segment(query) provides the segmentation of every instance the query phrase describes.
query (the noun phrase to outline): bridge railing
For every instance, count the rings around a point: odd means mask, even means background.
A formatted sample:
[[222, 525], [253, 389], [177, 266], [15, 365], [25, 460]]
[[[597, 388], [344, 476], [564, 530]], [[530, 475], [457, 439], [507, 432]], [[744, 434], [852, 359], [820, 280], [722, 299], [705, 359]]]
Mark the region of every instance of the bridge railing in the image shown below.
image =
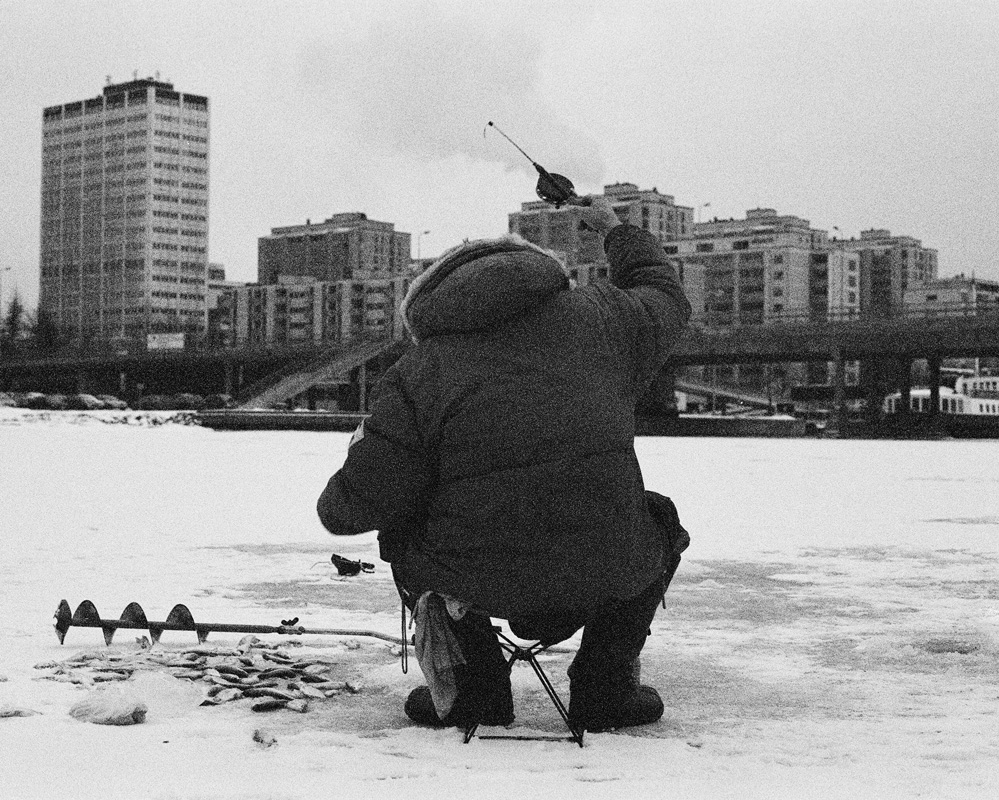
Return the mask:
[[[4, 363], [15, 364], [20, 361], [110, 359], [134, 356], [163, 356], [167, 358], [179, 354], [277, 356], [281, 357], [312, 354], [318, 355], [325, 351], [372, 341], [392, 340], [385, 332], [361, 333], [344, 340], [265, 343], [222, 343], [210, 332], [188, 332], [182, 349], [150, 349], [145, 340], [129, 340], [123, 339], [63, 344], [57, 347], [40, 347], [30, 339], [8, 343], [2, 358]], [[899, 321], [963, 319], [976, 318], [999, 322], [999, 304], [952, 302], [920, 307], [909, 307], [891, 315], [882, 316], [860, 313], [853, 309], [816, 310], [800, 307], [787, 308], [780, 314], [764, 314], [760, 311], [726, 312], [710, 311], [695, 316], [690, 323], [691, 331], [708, 334], [726, 332], [736, 328], [748, 327], [759, 328], [771, 326], [821, 326], [845, 324], [866, 324]]]
[[62, 344], [56, 347], [41, 347], [28, 338], [14, 343], [4, 354], [2, 361], [12, 363], [43, 360], [64, 361], [115, 359], [142, 356], [161, 356], [168, 358], [179, 355], [250, 355], [257, 357], [319, 356], [328, 351], [379, 341], [394, 341], [384, 333], [362, 333], [336, 341], [271, 342], [258, 344], [242, 343], [237, 345], [220, 343], [207, 333], [187, 333], [183, 348], [149, 348], [144, 340], [112, 340]]
[[999, 304], [952, 302], [920, 307], [908, 307], [894, 313], [880, 315], [860, 312], [856, 309], [837, 309], [817, 311], [802, 307], [789, 308], [779, 313], [763, 313], [759, 311], [730, 312], [726, 311], [707, 311], [692, 318], [691, 326], [704, 329], [721, 329], [750, 326], [819, 324], [834, 323], [862, 323], [878, 321], [982, 317], [999, 319]]

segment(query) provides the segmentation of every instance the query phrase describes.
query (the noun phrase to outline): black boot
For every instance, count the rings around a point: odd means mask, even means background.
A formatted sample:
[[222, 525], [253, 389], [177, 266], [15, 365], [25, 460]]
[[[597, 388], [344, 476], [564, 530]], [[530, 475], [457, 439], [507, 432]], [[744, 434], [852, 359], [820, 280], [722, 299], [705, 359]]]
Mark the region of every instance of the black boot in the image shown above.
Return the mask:
[[457, 696], [450, 712], [442, 720], [436, 713], [428, 686], [420, 686], [413, 690], [407, 699], [404, 709], [408, 717], [419, 724], [435, 727], [466, 727], [477, 722], [485, 725], [505, 726], [514, 722], [514, 714], [510, 670], [488, 616], [468, 612], [461, 620], [448, 620], [454, 632], [466, 663], [455, 668]]
[[626, 727], [654, 723], [663, 716], [664, 705], [657, 691], [652, 687], [640, 684], [638, 680], [638, 658], [634, 663], [634, 669], [618, 675], [604, 677], [595, 681], [582, 679], [570, 667], [570, 700], [568, 712], [570, 725], [576, 729], [597, 732]]
[[616, 603], [587, 621], [579, 650], [568, 672], [570, 680], [569, 719], [573, 727], [596, 731], [653, 723], [660, 719], [665, 708], [657, 690], [640, 684], [640, 654], [649, 632], [649, 628], [663, 593], [664, 582], [660, 578], [637, 597]]
[[405, 712], [410, 719], [418, 724], [433, 727], [457, 727], [466, 728], [478, 721], [481, 725], [494, 726], [505, 726], [511, 724], [514, 720], [512, 696], [501, 692], [499, 702], [495, 702], [481, 715], [481, 719], [476, 719], [477, 711], [467, 703], [462, 702], [460, 697], [451, 711], [443, 720], [437, 715], [428, 686], [423, 685], [412, 690], [407, 699], [404, 708]]

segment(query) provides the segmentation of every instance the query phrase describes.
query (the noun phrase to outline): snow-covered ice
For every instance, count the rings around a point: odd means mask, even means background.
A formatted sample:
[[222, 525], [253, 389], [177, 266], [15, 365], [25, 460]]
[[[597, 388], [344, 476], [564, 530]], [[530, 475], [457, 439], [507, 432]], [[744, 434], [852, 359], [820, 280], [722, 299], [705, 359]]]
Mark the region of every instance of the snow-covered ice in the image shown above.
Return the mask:
[[[979, 798], [999, 796], [999, 443], [992, 441], [897, 442], [742, 439], [642, 438], [637, 445], [648, 486], [674, 497], [693, 540], [644, 652], [643, 680], [659, 687], [668, 709], [660, 724], [621, 733], [587, 734], [585, 749], [565, 742], [476, 740], [465, 746], [457, 730], [433, 731], [409, 725], [401, 701], [421, 679], [414, 657], [405, 676], [393, 645], [373, 638], [299, 637], [299, 652], [335, 654], [361, 685], [361, 692], [316, 703], [308, 713], [252, 713], [244, 701], [206, 708], [188, 681], [144, 678], [134, 690], [150, 707], [145, 723], [116, 729], [79, 722], [67, 712], [92, 689], [43, 679], [34, 665], [105, 647], [99, 630], [72, 628], [60, 646], [50, 624], [58, 602], [92, 600], [105, 617], [116, 618], [130, 601], [140, 602], [150, 619], [163, 619], [175, 603], [185, 602], [199, 621], [275, 624], [292, 615], [307, 627], [369, 629], [399, 634], [398, 601], [372, 535], [334, 540], [323, 531], [314, 513], [318, 494], [345, 456], [349, 434], [286, 432], [221, 433], [145, 415], [56, 414], [0, 408], [0, 705], [40, 712], [32, 716], [0, 718], [0, 798], [157, 798], [473, 797], [880, 798]], [[515, 667], [516, 732], [560, 733], [561, 722], [527, 667]], [[331, 551], [377, 563], [375, 574], [340, 579], [328, 561]], [[549, 673], [565, 695], [566, 652], [548, 656]], [[193, 633], [166, 632], [161, 647], [170, 652], [194, 645]], [[122, 630], [112, 648], [137, 653], [136, 632]], [[239, 635], [212, 634], [208, 644], [235, 644]]]

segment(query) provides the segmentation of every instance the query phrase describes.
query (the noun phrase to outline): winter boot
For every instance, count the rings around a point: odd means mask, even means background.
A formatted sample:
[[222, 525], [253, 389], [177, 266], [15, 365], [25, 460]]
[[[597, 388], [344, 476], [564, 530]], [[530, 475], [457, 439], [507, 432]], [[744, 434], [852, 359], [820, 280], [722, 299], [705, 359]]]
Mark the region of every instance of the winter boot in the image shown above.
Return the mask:
[[660, 577], [638, 596], [612, 604], [586, 621], [580, 647], [568, 672], [570, 683], [569, 721], [574, 727], [594, 731], [653, 723], [661, 718], [665, 707], [655, 689], [640, 684], [640, 655], [664, 590], [664, 581]]
[[488, 617], [471, 611], [459, 620], [447, 619], [457, 639], [466, 663], [457, 665], [455, 669], [457, 696], [450, 712], [442, 719], [437, 715], [428, 686], [419, 686], [411, 692], [404, 706], [405, 714], [416, 723], [433, 727], [467, 727], [477, 722], [492, 726], [505, 726], [514, 722], [514, 714], [510, 670]]
[[637, 658], [632, 670], [623, 675], [609, 677], [603, 680], [583, 680], [570, 668], [570, 700], [568, 712], [570, 725], [575, 729], [599, 732], [613, 729], [654, 723], [662, 717], [665, 707], [658, 693], [654, 688], [640, 684], [638, 679], [639, 663]]
[[465, 728], [477, 721], [482, 725], [493, 726], [506, 726], [514, 721], [512, 695], [501, 692], [498, 702], [493, 702], [481, 715], [481, 719], [476, 719], [480, 714], [479, 710], [472, 707], [468, 700], [460, 695], [453, 708], [443, 720], [438, 716], [431, 697], [429, 687], [424, 685], [416, 688], [409, 694], [404, 707], [406, 715], [417, 724], [439, 728], [455, 726]]

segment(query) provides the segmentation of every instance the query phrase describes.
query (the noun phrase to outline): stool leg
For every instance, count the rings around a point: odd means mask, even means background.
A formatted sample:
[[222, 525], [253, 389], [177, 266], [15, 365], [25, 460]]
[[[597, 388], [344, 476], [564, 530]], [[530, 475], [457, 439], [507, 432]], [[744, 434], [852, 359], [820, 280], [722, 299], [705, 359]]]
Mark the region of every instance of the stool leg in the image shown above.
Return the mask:
[[569, 729], [573, 739], [579, 746], [583, 748], [583, 731], [577, 731], [570, 722], [567, 709], [550, 680], [538, 661], [533, 651], [529, 651], [525, 659], [529, 662], [556, 709]]

